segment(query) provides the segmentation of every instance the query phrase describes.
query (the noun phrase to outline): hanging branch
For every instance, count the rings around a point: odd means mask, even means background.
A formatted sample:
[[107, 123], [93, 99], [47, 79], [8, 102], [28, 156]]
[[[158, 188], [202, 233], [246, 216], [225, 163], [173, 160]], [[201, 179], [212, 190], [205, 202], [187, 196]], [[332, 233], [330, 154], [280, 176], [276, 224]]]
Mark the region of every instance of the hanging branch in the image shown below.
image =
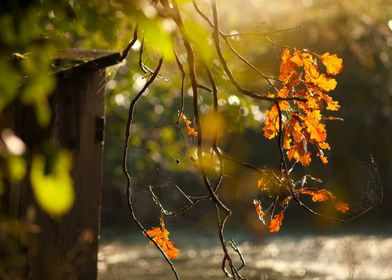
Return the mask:
[[288, 179], [289, 179], [289, 175], [286, 161], [284, 152], [283, 143], [283, 121], [282, 112], [278, 101], [275, 101], [274, 103], [277, 108], [278, 112], [278, 116], [279, 122], [278, 120], [279, 125], [277, 141], [278, 146], [280, 154], [280, 169], [282, 173], [284, 173], [287, 178]]
[[[232, 261], [227, 248], [223, 232], [226, 221], [231, 214], [231, 210], [218, 198], [207, 176], [205, 169], [203, 158], [202, 142], [203, 136], [203, 132], [200, 120], [198, 106], [198, 92], [199, 84], [197, 81], [195, 66], [195, 54], [185, 32], [181, 14], [179, 10], [177, 1], [173, 0], [173, 13], [174, 11], [173, 19], [177, 24], [182, 35], [183, 43], [187, 53], [187, 59], [191, 84], [193, 95], [193, 107], [195, 122], [198, 129], [197, 140], [197, 152], [199, 164], [199, 168], [205, 185], [210, 195], [216, 209], [217, 215], [220, 241], [224, 252], [224, 257], [222, 267], [226, 275], [234, 277], [239, 274], [235, 272]], [[225, 217], [221, 221], [220, 214], [220, 208], [225, 212]], [[228, 264], [232, 272], [231, 274], [226, 271], [226, 264]], [[164, 8], [169, 8], [168, 5]]]
[[159, 60], [157, 67], [149, 79], [144, 86], [139, 92], [132, 100], [129, 107], [127, 124], [126, 125], [126, 130], [123, 150], [122, 167], [123, 172], [127, 179], [127, 189], [126, 187], [128, 208], [131, 215], [131, 217], [143, 233], [158, 249], [163, 256], [166, 261], [170, 266], [173, 272], [176, 279], [178, 280], [180, 279], [176, 270], [172, 262], [163, 250], [152, 237], [148, 235], [146, 230], [137, 217], [133, 205], [133, 200], [132, 179], [131, 175], [128, 170], [127, 160], [128, 156], [129, 143], [132, 131], [131, 130], [131, 126], [133, 121], [134, 111], [136, 105], [139, 100], [148, 88], [154, 81], [157, 77], [163, 63], [163, 59], [162, 56]]
[[[224, 169], [222, 156], [219, 150], [217, 142], [218, 142], [218, 131], [216, 128], [214, 131], [212, 143], [212, 149], [218, 158], [219, 164], [219, 168], [218, 179], [216, 183], [215, 184], [214, 190], [216, 193], [222, 181], [223, 177], [223, 169]], [[217, 123], [220, 117], [219, 115], [218, 100], [218, 92], [217, 88], [216, 83], [209, 68], [205, 62], [204, 61], [204, 66], [209, 80], [212, 88], [213, 100], [214, 121]]]
[[181, 74], [181, 104], [180, 109], [178, 113], [177, 123], [177, 127], [179, 127], [181, 117], [184, 111], [184, 86], [186, 74], [183, 66], [177, 54], [174, 49], [174, 51], [175, 57], [178, 68], [180, 70]]

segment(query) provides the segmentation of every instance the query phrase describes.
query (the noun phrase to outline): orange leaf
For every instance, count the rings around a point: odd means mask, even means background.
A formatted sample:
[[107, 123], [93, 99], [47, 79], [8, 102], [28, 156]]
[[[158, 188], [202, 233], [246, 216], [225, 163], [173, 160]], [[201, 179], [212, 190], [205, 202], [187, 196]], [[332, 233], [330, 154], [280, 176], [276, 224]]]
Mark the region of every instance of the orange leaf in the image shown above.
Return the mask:
[[332, 111], [337, 111], [340, 107], [339, 103], [336, 101], [331, 100], [331, 101], [327, 103], [327, 108], [325, 109]]
[[311, 82], [320, 88], [326, 91], [329, 91], [334, 90], [337, 84], [336, 80], [335, 79], [326, 77], [324, 73], [323, 73], [317, 78], [315, 78], [311, 80]]
[[278, 133], [279, 127], [279, 123], [278, 110], [276, 106], [274, 106], [269, 110], [265, 111], [266, 118], [265, 125], [262, 129], [264, 131], [264, 135], [267, 139], [271, 139], [275, 137]]
[[305, 166], [306, 166], [310, 165], [311, 159], [311, 154], [310, 152], [306, 152], [304, 155], [299, 157], [299, 161]]
[[291, 55], [289, 49], [286, 48], [283, 52], [281, 57], [280, 70], [279, 80], [287, 84], [292, 80], [297, 78], [298, 74], [296, 70], [295, 71], [296, 64], [291, 61], [292, 56]]
[[170, 241], [168, 237], [170, 232], [166, 230], [164, 222], [162, 218], [160, 220], [160, 225], [159, 227], [155, 227], [150, 230], [149, 230], [145, 233], [154, 240], [161, 248], [170, 259], [173, 259], [177, 257], [177, 256], [180, 252], [180, 250], [175, 247], [174, 243]]
[[329, 200], [334, 198], [334, 196], [332, 193], [325, 189], [322, 189], [315, 191], [305, 189], [300, 191], [301, 194], [305, 194], [313, 196], [312, 197], [312, 201], [315, 202], [321, 202]]
[[297, 66], [299, 67], [303, 66], [303, 63], [301, 57], [301, 51], [297, 50], [295, 51], [294, 51], [293, 55], [290, 60], [293, 63]]
[[264, 225], [266, 224], [265, 219], [264, 220], [265, 215], [264, 211], [262, 209], [261, 202], [258, 200], [254, 199], [253, 204], [254, 202], [256, 212], [258, 216], [258, 218], [262, 221]]
[[188, 135], [195, 137], [197, 137], [198, 133], [196, 132], [194, 128], [190, 127], [191, 121], [187, 120], [186, 116], [182, 113], [181, 115], [181, 119], [184, 120], [185, 124], [187, 128]]
[[347, 203], [346, 203], [342, 201], [339, 201], [335, 202], [335, 208], [339, 211], [343, 213], [347, 212], [350, 208]]
[[[281, 59], [279, 79], [283, 84], [279, 91], [273, 94], [270, 93], [266, 95], [271, 98], [278, 97], [286, 98], [295, 97], [304, 98], [307, 102], [299, 102], [296, 100], [280, 100], [279, 104], [281, 111], [285, 111], [283, 116], [291, 115], [288, 119], [283, 119], [283, 147], [287, 154], [288, 160], [295, 160], [305, 166], [311, 163], [311, 154], [308, 150], [308, 146], [312, 144], [320, 151], [317, 155], [324, 164], [328, 163], [327, 157], [324, 156], [323, 149], [329, 150], [330, 148], [327, 142], [327, 132], [325, 124], [320, 121], [333, 118], [325, 118], [322, 114], [322, 110], [325, 109], [332, 111], [337, 111], [340, 107], [339, 103], [333, 100], [328, 92], [336, 88], [337, 83], [335, 79], [326, 75], [336, 75], [342, 71], [343, 65], [343, 60], [336, 55], [327, 53], [320, 55], [307, 50], [296, 50], [292, 53], [287, 48], [282, 51]], [[278, 110], [275, 105], [265, 112], [266, 120], [263, 128], [264, 136], [268, 139], [272, 139], [277, 136], [279, 129], [279, 115]], [[324, 63], [325, 69], [319, 69], [320, 62]]]
[[326, 157], [322, 155], [320, 155], [320, 158], [323, 164], [327, 164], [328, 162], [328, 161], [327, 157]]
[[328, 53], [324, 53], [323, 55], [319, 57], [323, 63], [326, 68], [328, 74], [332, 75], [336, 75], [340, 73], [342, 71], [343, 67], [343, 60], [340, 58], [335, 54], [330, 54], [327, 52]]
[[272, 232], [277, 232], [279, 231], [282, 224], [282, 221], [284, 217], [283, 211], [282, 210], [279, 214], [275, 215], [273, 219], [271, 221], [269, 225], [269, 231]]

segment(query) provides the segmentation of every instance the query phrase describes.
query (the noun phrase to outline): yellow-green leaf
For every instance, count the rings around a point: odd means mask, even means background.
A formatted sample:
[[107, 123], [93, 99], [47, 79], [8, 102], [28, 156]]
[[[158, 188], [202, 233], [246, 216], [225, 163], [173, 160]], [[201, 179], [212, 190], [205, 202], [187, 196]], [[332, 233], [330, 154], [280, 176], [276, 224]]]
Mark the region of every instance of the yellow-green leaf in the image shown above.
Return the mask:
[[38, 204], [45, 212], [54, 217], [60, 217], [70, 211], [73, 205], [75, 196], [72, 179], [70, 174], [71, 170], [71, 156], [68, 152], [61, 151], [57, 157], [52, 168], [52, 172], [48, 174], [45, 174], [45, 158], [40, 154], [33, 157], [30, 178], [35, 197]]

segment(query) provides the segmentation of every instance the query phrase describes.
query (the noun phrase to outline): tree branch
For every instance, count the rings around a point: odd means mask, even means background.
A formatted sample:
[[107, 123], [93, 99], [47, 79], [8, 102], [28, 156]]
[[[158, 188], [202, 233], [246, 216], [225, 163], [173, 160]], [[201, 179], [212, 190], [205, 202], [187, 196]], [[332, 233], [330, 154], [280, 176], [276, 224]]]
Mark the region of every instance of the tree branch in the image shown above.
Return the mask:
[[180, 279], [176, 270], [173, 264], [161, 247], [157, 244], [153, 238], [148, 235], [146, 230], [137, 217], [133, 205], [133, 201], [132, 178], [128, 170], [127, 160], [128, 156], [129, 142], [131, 135], [131, 127], [133, 120], [135, 106], [139, 100], [148, 88], [154, 81], [157, 77], [163, 63], [163, 58], [160, 58], [157, 67], [149, 79], [144, 86], [139, 92], [132, 100], [129, 107], [125, 136], [123, 151], [122, 166], [123, 172], [127, 179], [127, 189], [126, 187], [128, 208], [130, 212], [132, 218], [139, 228], [148, 239], [156, 246], [167, 262], [170, 266], [173, 272], [176, 279], [178, 280]]

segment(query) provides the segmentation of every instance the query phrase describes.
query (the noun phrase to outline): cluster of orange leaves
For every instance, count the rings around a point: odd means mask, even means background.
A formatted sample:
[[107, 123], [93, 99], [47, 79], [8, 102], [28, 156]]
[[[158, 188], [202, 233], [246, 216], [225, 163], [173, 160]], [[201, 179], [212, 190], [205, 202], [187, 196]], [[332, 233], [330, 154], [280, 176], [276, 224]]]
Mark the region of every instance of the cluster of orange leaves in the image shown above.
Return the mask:
[[[335, 209], [345, 214], [350, 208], [348, 204], [342, 201], [337, 199], [335, 195], [331, 192], [325, 189], [313, 190], [306, 188], [302, 188], [293, 191], [297, 195], [302, 194], [311, 196], [313, 202], [324, 202], [330, 200], [334, 203]], [[285, 209], [292, 197], [291, 193], [287, 191], [287, 189], [275, 183], [271, 180], [265, 180], [264, 181], [262, 177], [258, 182], [258, 188], [272, 197], [275, 196], [280, 196], [280, 199], [278, 201], [281, 207]], [[272, 218], [268, 225], [269, 232], [276, 232], [280, 230], [284, 216], [284, 210], [282, 210]], [[254, 204], [257, 215], [264, 225], [267, 225], [266, 220], [266, 214], [263, 210], [263, 208], [260, 201], [255, 199]]]
[[334, 195], [329, 191], [325, 189], [313, 190], [305, 189], [301, 189], [296, 191], [297, 193], [302, 194], [310, 195], [312, 197], [312, 201], [315, 202], [323, 202], [329, 200], [333, 202], [336, 209], [337, 210], [343, 213], [345, 213], [350, 209], [347, 203], [344, 202], [340, 200], [337, 200], [336, 196]]
[[181, 114], [181, 118], [184, 122], [187, 128], [188, 135], [195, 137], [197, 137], [198, 133], [195, 130], [195, 129], [190, 126], [191, 122], [191, 121], [187, 119], [185, 115], [182, 112]]
[[[307, 147], [309, 142], [317, 148], [317, 155], [324, 164], [328, 163], [327, 157], [324, 154], [324, 150], [330, 150], [330, 146], [327, 142], [327, 133], [325, 124], [321, 122], [324, 119], [335, 119], [332, 117], [323, 117], [321, 110], [337, 111], [340, 106], [337, 101], [334, 101], [328, 93], [336, 87], [337, 83], [335, 79], [331, 77], [340, 73], [343, 68], [343, 61], [335, 54], [325, 53], [321, 55], [305, 50], [295, 50], [292, 54], [289, 49], [285, 49], [282, 54], [281, 58], [279, 79], [282, 83], [282, 87], [276, 94], [269, 94], [270, 97], [293, 98], [300, 98], [307, 101], [291, 100], [293, 101], [283, 100], [278, 102], [281, 112], [285, 114], [286, 119], [283, 123], [283, 146], [290, 160], [295, 160], [306, 166], [310, 164], [311, 160], [311, 153]], [[279, 111], [276, 105], [275, 105], [265, 112], [266, 118], [265, 125], [262, 129], [266, 138], [271, 139], [277, 136], [279, 129]], [[324, 65], [326, 73], [322, 73], [319, 67], [320, 63]]]
[[[166, 230], [164, 222], [162, 218], [160, 220], [160, 225], [159, 227], [155, 227], [150, 230], [146, 231], [146, 234], [156, 242], [170, 259], [175, 259], [180, 252], [180, 250], [176, 248], [174, 243], [170, 241], [168, 237], [169, 236], [169, 232], [170, 231]], [[153, 244], [152, 242], [149, 244]]]

